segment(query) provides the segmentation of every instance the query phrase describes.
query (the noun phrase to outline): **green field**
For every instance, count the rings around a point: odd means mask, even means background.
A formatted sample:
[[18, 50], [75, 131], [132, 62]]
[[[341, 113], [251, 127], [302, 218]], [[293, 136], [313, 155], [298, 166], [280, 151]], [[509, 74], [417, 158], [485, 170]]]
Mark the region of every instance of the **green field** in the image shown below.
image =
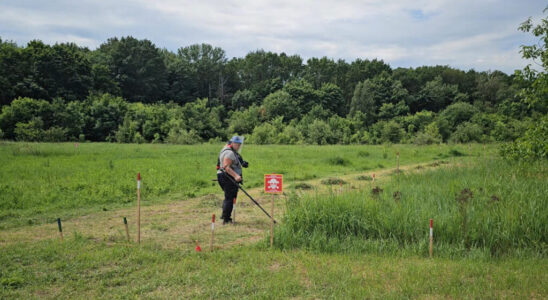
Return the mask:
[[[131, 205], [135, 201], [136, 175], [139, 171], [143, 178], [143, 191], [144, 203], [149, 204], [184, 199], [221, 191], [216, 183], [210, 180], [216, 177], [215, 164], [222, 144], [209, 144], [185, 146], [155, 144], [139, 145], [96, 143], [84, 143], [77, 146], [71, 143], [53, 144], [0, 142], [0, 222], [0, 228], [49, 222], [58, 217], [69, 217]], [[251, 165], [244, 177], [246, 187], [261, 186], [264, 173], [283, 173], [287, 182], [294, 182], [396, 166], [395, 154], [400, 150], [400, 161], [402, 165], [450, 158], [460, 154], [475, 155], [484, 152], [482, 145], [473, 145], [470, 150], [464, 146], [322, 146], [270, 146], [244, 145], [243, 156]], [[490, 147], [485, 152], [494, 153], [494, 149]]]
[[[548, 193], [546, 161], [515, 163], [498, 158], [498, 145], [276, 146], [244, 145], [243, 155], [251, 164], [244, 176], [249, 192], [268, 209], [270, 197], [261, 193], [262, 174], [284, 173], [286, 195], [277, 197], [275, 215], [281, 223], [275, 229], [275, 248], [269, 249], [269, 221], [245, 197], [240, 197], [235, 226], [217, 226], [214, 252], [209, 252], [210, 213], [220, 213], [221, 190], [213, 181], [216, 155], [221, 146], [208, 144], [191, 146], [96, 144], [41, 144], [1, 143], [0, 148], [0, 272], [0, 298], [45, 298], [66, 299], [99, 298], [294, 298], [301, 299], [334, 298], [339, 299], [362, 298], [505, 298], [542, 299], [548, 297]], [[130, 235], [135, 238], [135, 176], [138, 171], [143, 177], [142, 244], [126, 241], [121, 218], [126, 215], [130, 222]], [[434, 218], [434, 258], [428, 258], [428, 218]], [[63, 219], [65, 239], [59, 242], [55, 220], [58, 216]], [[194, 240], [200, 241], [204, 252], [194, 252]], [[400, 155], [401, 173], [395, 171], [397, 151]], [[372, 172], [377, 174], [375, 184], [371, 179]], [[372, 193], [374, 187], [380, 188], [383, 192]]]

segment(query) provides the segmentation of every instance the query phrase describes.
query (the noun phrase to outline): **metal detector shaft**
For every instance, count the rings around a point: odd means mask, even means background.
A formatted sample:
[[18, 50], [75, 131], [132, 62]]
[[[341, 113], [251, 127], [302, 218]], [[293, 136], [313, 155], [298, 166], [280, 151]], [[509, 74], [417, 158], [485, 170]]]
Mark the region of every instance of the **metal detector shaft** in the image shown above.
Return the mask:
[[[228, 174], [223, 170], [221, 169], [219, 170], [227, 177], [235, 184], [236, 184], [241, 191], [250, 198], [250, 200], [262, 210], [268, 217], [272, 219], [271, 215], [250, 195], [248, 194], [246, 190], [242, 188], [240, 184], [239, 184]], [[275, 220], [272, 221], [276, 224], [278, 222]]]

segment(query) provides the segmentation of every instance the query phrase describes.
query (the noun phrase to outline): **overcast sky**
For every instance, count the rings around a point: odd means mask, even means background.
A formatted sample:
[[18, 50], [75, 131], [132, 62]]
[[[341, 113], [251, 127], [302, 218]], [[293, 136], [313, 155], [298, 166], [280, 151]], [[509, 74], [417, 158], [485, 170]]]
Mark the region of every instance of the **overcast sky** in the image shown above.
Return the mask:
[[209, 43], [223, 48], [229, 58], [244, 56], [247, 52], [258, 49], [300, 55], [304, 58], [325, 56], [336, 59], [341, 58], [351, 61], [357, 58], [382, 59], [394, 67], [410, 67], [441, 64], [466, 69], [473, 68], [480, 71], [498, 69], [509, 73], [528, 64], [519, 55], [519, 45], [536, 42], [530, 35], [517, 31], [519, 24], [531, 16], [537, 22], [543, 15], [542, 11], [548, 4], [546, 0], [446, 0], [433, 1], [413, 0], [315, 1], [288, 0], [278, 1], [243, 0], [197, 1], [175, 0], [115, 0], [111, 1], [67, 0], [32, 1], [26, 0], [0, 0], [0, 37], [4, 40], [12, 40], [23, 46], [32, 39], [39, 39], [47, 43], [72, 42], [94, 49], [110, 37], [131, 35], [138, 38], [147, 38], [160, 47], [175, 51], [180, 47], [196, 43]]

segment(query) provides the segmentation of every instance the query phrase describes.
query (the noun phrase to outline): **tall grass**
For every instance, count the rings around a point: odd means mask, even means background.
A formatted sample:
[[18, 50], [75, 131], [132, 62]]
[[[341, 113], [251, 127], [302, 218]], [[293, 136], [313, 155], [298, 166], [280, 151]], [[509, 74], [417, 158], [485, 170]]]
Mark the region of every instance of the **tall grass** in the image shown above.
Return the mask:
[[434, 218], [434, 237], [437, 251], [445, 255], [468, 255], [472, 253], [480, 253], [492, 256], [526, 253], [545, 257], [548, 253], [548, 186], [546, 182], [547, 163], [543, 161], [535, 163], [517, 164], [501, 160], [478, 160], [470, 165], [462, 165], [415, 173], [406, 173], [380, 186], [384, 191], [374, 196], [369, 189], [342, 194], [293, 196], [287, 203], [287, 209], [281, 226], [276, 230], [275, 237], [276, 245], [281, 248], [292, 248], [301, 247], [322, 251], [372, 251], [377, 252], [406, 250], [415, 253], [427, 255], [429, 219]]

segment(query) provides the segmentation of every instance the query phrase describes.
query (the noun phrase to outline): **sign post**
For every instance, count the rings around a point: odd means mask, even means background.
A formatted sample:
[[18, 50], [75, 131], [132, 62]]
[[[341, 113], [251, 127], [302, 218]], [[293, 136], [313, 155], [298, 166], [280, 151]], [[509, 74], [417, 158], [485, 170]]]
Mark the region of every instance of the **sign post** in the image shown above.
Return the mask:
[[283, 175], [279, 174], [264, 174], [264, 184], [265, 182], [264, 189], [265, 193], [272, 194], [271, 205], [271, 221], [270, 240], [270, 244], [273, 248], [273, 238], [274, 216], [274, 195], [283, 193]]
[[140, 198], [141, 192], [140, 194], [141, 184], [141, 178], [140, 173], [138, 173], [137, 178], [137, 242], [140, 243]]

